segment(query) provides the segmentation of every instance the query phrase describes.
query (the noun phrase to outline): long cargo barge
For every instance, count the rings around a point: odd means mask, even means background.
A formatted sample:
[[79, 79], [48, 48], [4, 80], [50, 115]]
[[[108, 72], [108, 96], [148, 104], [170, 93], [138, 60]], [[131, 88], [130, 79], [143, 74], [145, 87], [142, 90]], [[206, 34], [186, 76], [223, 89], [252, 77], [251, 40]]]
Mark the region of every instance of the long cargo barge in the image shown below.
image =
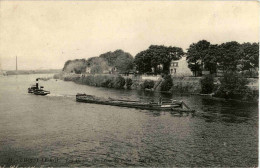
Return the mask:
[[109, 98], [110, 99], [100, 98], [92, 95], [82, 94], [77, 94], [76, 97], [76, 101], [78, 102], [89, 103], [107, 105], [124, 107], [141, 109], [146, 110], [151, 110], [170, 111], [185, 112], [189, 112], [194, 113], [195, 111], [196, 110], [192, 110], [182, 101], [175, 101], [158, 103], [150, 102], [145, 102], [126, 100], [113, 99]]

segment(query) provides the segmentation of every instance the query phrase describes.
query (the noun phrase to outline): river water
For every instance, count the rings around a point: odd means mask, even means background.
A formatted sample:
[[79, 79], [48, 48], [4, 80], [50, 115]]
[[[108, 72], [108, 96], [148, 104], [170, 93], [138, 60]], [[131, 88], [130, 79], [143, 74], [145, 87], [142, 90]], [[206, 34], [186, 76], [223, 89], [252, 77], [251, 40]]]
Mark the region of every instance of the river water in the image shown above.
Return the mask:
[[[23, 166], [139, 166], [172, 166], [176, 167], [211, 166], [231, 166], [252, 167], [258, 165], [258, 105], [233, 102], [212, 100], [208, 98], [197, 96], [174, 95], [146, 92], [98, 88], [57, 80], [40, 81], [40, 85], [44, 86], [46, 90], [50, 90], [52, 94], [45, 96], [38, 96], [26, 93], [29, 85], [34, 83], [36, 77], [48, 77], [52, 74], [30, 75], [6, 76], [0, 77], [0, 166], [18, 165]], [[83, 92], [101, 97], [107, 97], [147, 101], [153, 100], [157, 101], [160, 94], [164, 99], [172, 98], [183, 101], [197, 111], [196, 116], [174, 114], [167, 112], [160, 112], [102, 105], [79, 103], [75, 101], [75, 94]]]

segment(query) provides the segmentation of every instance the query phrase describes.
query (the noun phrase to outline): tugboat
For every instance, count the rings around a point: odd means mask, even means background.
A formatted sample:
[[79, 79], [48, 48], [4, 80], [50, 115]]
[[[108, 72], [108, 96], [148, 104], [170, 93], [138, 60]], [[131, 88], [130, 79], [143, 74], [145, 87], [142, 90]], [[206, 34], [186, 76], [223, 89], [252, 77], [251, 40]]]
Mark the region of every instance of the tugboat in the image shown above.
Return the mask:
[[44, 87], [42, 85], [39, 89], [38, 79], [37, 77], [36, 81], [36, 85], [32, 85], [29, 89], [28, 87], [28, 93], [32, 93], [36, 95], [40, 95], [44, 96], [51, 93], [50, 92], [50, 91], [43, 90]]
[[36, 85], [32, 85], [29, 89], [28, 87], [28, 93], [34, 93], [35, 89], [36, 91], [37, 89]]
[[45, 87], [41, 86], [40, 89], [36, 89], [33, 93], [36, 95], [40, 95], [44, 96], [51, 93], [49, 92], [51, 91], [46, 91], [42, 89]]

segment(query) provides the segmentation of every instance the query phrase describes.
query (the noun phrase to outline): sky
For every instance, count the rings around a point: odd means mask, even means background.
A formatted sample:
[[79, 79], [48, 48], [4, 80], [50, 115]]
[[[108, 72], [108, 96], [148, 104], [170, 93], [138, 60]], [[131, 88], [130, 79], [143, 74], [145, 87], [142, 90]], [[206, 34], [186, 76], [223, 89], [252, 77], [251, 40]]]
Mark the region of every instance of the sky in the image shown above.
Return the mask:
[[231, 41], [246, 42], [259, 42], [259, 3], [256, 1], [146, 1], [0, 1], [0, 70], [15, 70], [15, 57], [18, 56], [18, 69], [22, 70], [39, 69], [61, 69], [67, 60], [93, 57], [109, 51], [114, 51], [120, 48], [134, 56], [139, 52], [146, 49], [151, 45], [160, 45], [181, 47], [186, 51], [190, 44], [195, 43], [203, 39], [215, 44]]

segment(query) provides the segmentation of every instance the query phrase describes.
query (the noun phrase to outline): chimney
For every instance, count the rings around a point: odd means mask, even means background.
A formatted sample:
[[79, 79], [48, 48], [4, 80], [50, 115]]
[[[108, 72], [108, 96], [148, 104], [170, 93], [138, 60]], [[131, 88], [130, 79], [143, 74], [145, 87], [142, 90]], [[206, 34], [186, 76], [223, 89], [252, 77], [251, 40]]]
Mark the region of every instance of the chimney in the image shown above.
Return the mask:
[[17, 55], [16, 58], [16, 72], [18, 70], [17, 65]]

